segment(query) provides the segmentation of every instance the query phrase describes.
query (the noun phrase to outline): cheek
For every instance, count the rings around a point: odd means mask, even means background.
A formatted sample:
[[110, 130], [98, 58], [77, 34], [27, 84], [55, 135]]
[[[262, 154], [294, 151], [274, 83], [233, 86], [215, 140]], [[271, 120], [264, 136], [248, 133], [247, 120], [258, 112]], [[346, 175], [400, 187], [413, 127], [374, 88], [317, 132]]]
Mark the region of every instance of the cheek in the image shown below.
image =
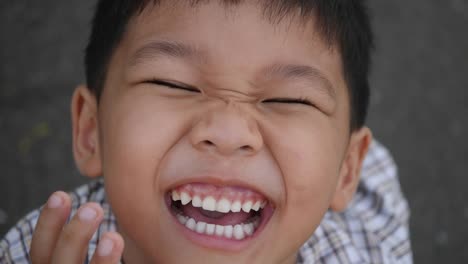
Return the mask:
[[335, 154], [327, 148], [323, 141], [308, 145], [322, 151], [313, 151], [304, 149], [305, 154], [297, 156], [302, 156], [291, 163], [290, 168], [286, 173], [285, 177], [287, 193], [287, 204], [290, 220], [295, 222], [299, 226], [303, 226], [302, 230], [310, 230], [315, 228], [321, 220], [323, 215], [328, 209], [337, 184], [339, 161]]
[[268, 144], [282, 172], [288, 203], [292, 202], [298, 206], [306, 206], [315, 201], [321, 201], [326, 200], [331, 197], [330, 191], [336, 183], [343, 156], [346, 140], [345, 134], [336, 125], [333, 119], [320, 116], [300, 119], [295, 120], [291, 118], [284, 120], [275, 120], [264, 126]]
[[133, 95], [113, 98], [111, 106], [103, 104], [103, 109], [110, 109], [102, 112], [100, 116], [101, 123], [100, 132], [103, 168], [106, 190], [111, 205], [120, 222], [128, 221], [128, 225], [135, 225], [134, 220], [138, 218], [139, 226], [153, 225], [158, 222], [157, 216], [163, 205], [163, 195], [159, 188], [158, 166], [170, 149], [181, 137], [185, 127], [187, 117], [186, 113], [172, 109], [163, 101], [158, 101], [152, 96], [137, 96]]
[[312, 205], [324, 204], [325, 207], [332, 195], [337, 182], [339, 169], [341, 160], [341, 155], [334, 148], [330, 141], [323, 137], [319, 137], [314, 141], [310, 135], [310, 142], [303, 142], [299, 145], [286, 147], [294, 158], [289, 161], [285, 166], [285, 179], [289, 202], [298, 207], [308, 207]]
[[318, 120], [315, 122], [303, 121], [276, 129], [270, 135], [271, 149], [280, 167], [282, 172], [286, 195], [285, 200], [280, 209], [282, 230], [287, 230], [285, 241], [294, 241], [298, 244], [291, 245], [299, 247], [315, 230], [328, 208], [337, 183], [339, 169], [341, 164], [343, 144], [342, 136], [329, 120]]

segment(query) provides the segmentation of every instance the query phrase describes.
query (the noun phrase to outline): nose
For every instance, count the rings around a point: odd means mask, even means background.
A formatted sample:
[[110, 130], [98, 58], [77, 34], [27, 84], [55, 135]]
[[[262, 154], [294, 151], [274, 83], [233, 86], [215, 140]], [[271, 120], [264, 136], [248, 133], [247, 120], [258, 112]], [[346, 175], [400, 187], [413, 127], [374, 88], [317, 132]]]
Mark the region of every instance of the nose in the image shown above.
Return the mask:
[[253, 155], [259, 151], [263, 145], [263, 139], [255, 119], [238, 107], [229, 104], [205, 113], [195, 124], [192, 128], [189, 135], [191, 143], [197, 150], [205, 152], [214, 152], [224, 156], [233, 155], [245, 155], [243, 156]]

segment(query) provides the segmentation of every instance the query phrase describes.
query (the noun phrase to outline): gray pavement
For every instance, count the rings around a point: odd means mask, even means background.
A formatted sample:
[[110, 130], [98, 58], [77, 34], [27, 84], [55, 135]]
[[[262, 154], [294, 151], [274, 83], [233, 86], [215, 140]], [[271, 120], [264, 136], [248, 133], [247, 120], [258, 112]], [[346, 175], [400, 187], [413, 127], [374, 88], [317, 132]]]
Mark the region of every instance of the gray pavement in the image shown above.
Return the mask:
[[[412, 244], [416, 263], [468, 263], [468, 183], [466, 159], [468, 155], [468, 144], [465, 138], [468, 133], [468, 1], [463, 0], [432, 0], [394, 1], [374, 0], [370, 1], [377, 41], [377, 45], [371, 82], [373, 93], [368, 125], [373, 129], [374, 135], [390, 149], [399, 165], [402, 187], [408, 198], [412, 212], [411, 224]], [[18, 0], [0, 2], [0, 125], [0, 162], [3, 168], [0, 180], [0, 236], [23, 215], [43, 202], [52, 191], [59, 189], [69, 190], [85, 181], [75, 169], [71, 153], [69, 113], [69, 101], [73, 87], [83, 81], [82, 58], [94, 1], [66, 1], [52, 0], [34, 1]]]

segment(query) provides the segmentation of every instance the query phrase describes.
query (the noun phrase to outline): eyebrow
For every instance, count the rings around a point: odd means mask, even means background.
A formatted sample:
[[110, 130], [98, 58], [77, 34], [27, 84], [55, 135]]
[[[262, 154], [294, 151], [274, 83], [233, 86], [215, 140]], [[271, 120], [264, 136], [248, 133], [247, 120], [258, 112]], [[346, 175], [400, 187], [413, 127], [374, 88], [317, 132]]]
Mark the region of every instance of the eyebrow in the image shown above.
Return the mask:
[[154, 59], [158, 57], [187, 58], [193, 59], [201, 61], [206, 61], [206, 54], [193, 46], [178, 42], [168, 41], [154, 41], [145, 45], [137, 50], [132, 56], [130, 60], [130, 65], [134, 66], [147, 60]]
[[[160, 40], [156, 41], [150, 42], [137, 50], [132, 56], [130, 60], [130, 65], [135, 66], [148, 60], [155, 59], [159, 57], [187, 58], [202, 62], [206, 62], [208, 59], [208, 54], [202, 50], [198, 49], [191, 45], [173, 41]], [[326, 78], [322, 72], [316, 68], [306, 65], [274, 63], [274, 64], [267, 66], [263, 72], [267, 76], [271, 78], [277, 78], [278, 76], [283, 79], [304, 79], [313, 82], [319, 81], [322, 85], [316, 86], [333, 99], [336, 99], [336, 92], [330, 80]]]
[[306, 65], [286, 64], [273, 64], [266, 68], [265, 72], [267, 76], [277, 78], [278, 76], [283, 79], [303, 79], [307, 80], [311, 82], [318, 82], [322, 85], [316, 86], [328, 95], [333, 99], [336, 99], [336, 92], [330, 80], [319, 70], [317, 68]]

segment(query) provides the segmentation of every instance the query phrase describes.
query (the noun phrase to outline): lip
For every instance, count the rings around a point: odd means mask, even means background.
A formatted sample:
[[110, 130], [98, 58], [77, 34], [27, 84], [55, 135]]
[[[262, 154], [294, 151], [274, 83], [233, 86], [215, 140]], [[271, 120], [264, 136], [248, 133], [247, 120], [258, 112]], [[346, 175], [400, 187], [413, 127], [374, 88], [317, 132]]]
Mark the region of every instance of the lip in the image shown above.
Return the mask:
[[[274, 207], [270, 199], [261, 192], [245, 183], [237, 181], [230, 181], [228, 182], [213, 178], [205, 178], [201, 179], [188, 179], [173, 185], [169, 188], [168, 188], [164, 194], [164, 198], [167, 209], [177, 230], [188, 240], [195, 244], [205, 248], [231, 252], [239, 252], [244, 250], [260, 236], [261, 236], [274, 213]], [[198, 233], [189, 229], [179, 222], [174, 211], [171, 208], [172, 199], [170, 197], [170, 191], [179, 186], [191, 183], [206, 183], [221, 186], [233, 186], [248, 189], [257, 192], [266, 198], [268, 201], [267, 205], [262, 210], [262, 214], [260, 222], [254, 233], [250, 236], [241, 240], [229, 239], [224, 237], [212, 236]]]

